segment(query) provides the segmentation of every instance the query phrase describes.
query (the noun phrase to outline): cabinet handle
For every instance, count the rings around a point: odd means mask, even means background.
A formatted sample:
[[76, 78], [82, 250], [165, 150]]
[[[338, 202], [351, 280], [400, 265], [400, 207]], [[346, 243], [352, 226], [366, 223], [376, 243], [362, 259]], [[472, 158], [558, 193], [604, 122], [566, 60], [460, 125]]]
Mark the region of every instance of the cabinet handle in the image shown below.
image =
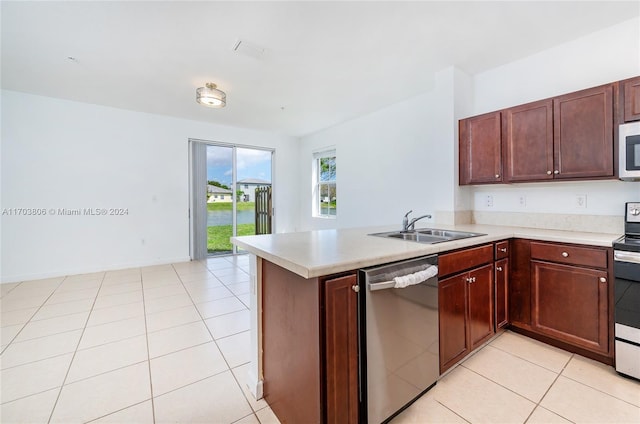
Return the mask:
[[547, 173], [547, 175], [551, 175], [552, 173], [552, 171], [548, 170]]
[[469, 277], [471, 278], [467, 278], [466, 281], [469, 283], [474, 283], [476, 281], [476, 277]]
[[358, 293], [360, 291], [360, 287], [358, 285], [354, 285], [351, 287], [354, 292]]
[[561, 173], [557, 170], [553, 170], [555, 171], [553, 173], [557, 175], [557, 174]]
[[604, 277], [600, 277], [599, 280], [601, 283], [606, 283], [607, 281], [608, 280]]
[[570, 255], [566, 252], [562, 252], [561, 256], [562, 255], [565, 259], [566, 258]]
[[496, 267], [496, 270], [501, 272], [503, 269], [502, 267]]
[[495, 176], [496, 179], [500, 178], [500, 176], [501, 175], [497, 174]]
[[499, 251], [505, 253], [507, 252], [507, 248], [499, 248]]

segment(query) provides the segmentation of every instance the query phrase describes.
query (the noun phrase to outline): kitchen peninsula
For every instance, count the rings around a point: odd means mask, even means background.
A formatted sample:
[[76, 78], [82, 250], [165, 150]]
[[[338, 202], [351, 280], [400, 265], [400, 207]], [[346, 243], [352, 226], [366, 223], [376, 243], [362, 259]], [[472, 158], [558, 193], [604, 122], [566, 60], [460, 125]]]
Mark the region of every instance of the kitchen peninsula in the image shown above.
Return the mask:
[[[234, 244], [251, 253], [252, 373], [257, 397], [263, 395], [282, 422], [358, 422], [358, 294], [357, 269], [434, 254], [444, 257], [450, 252], [468, 252], [465, 257], [469, 258], [473, 248], [490, 249], [490, 287], [495, 287], [496, 294], [490, 302], [492, 334], [506, 324], [522, 333], [610, 364], [612, 360], [612, 284], [592, 283], [604, 279], [608, 282], [612, 276], [612, 242], [621, 235], [469, 224], [465, 225], [434, 225], [441, 229], [481, 233], [486, 235], [434, 244], [426, 244], [373, 237], [367, 234], [398, 229], [393, 227], [357, 228], [231, 238]], [[538, 269], [544, 272], [558, 271], [576, 273], [569, 284], [586, 284], [585, 297], [576, 300], [587, 306], [567, 315], [560, 325], [545, 320], [550, 316], [538, 302], [550, 296], [540, 291], [546, 287], [536, 280]], [[441, 372], [454, 365], [474, 348], [467, 335], [455, 333], [456, 327], [448, 325], [440, 313], [440, 356]], [[473, 271], [473, 259], [445, 272], [448, 281]], [[584, 315], [599, 322], [575, 328], [564, 324], [580, 321]], [[493, 311], [499, 311], [502, 302], [504, 318], [493, 319]], [[493, 272], [494, 268], [504, 270], [502, 280]], [[441, 291], [439, 303], [442, 312], [445, 295]], [[454, 353], [447, 352], [447, 346], [456, 346]]]

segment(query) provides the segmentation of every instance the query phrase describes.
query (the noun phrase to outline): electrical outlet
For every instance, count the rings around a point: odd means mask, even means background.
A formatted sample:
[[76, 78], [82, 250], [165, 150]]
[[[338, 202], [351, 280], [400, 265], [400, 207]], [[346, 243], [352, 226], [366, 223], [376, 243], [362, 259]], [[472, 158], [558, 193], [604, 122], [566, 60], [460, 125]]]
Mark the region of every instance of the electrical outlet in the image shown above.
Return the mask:
[[576, 195], [575, 198], [575, 207], [578, 208], [586, 208], [587, 206], [587, 196], [585, 195]]
[[526, 207], [526, 196], [524, 195], [520, 195], [518, 198], [518, 205], [521, 207]]
[[486, 195], [485, 199], [485, 203], [486, 207], [491, 208], [495, 205], [494, 204], [493, 196], [489, 194], [490, 195]]

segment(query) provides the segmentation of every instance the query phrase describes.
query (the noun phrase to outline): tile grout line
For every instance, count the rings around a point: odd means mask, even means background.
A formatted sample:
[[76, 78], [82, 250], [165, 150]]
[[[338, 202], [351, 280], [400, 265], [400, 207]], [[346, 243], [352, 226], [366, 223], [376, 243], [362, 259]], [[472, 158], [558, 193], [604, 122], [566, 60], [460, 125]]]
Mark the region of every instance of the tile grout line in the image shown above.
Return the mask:
[[[4, 298], [11, 293], [11, 292], [24, 283], [24, 281], [20, 281], [16, 283], [15, 283], [14, 287], [12, 287], [5, 293], [1, 295], [0, 296], [0, 300]], [[13, 283], [9, 283], [7, 284], [11, 284]]]
[[146, 399], [142, 401], [122, 408], [117, 410], [101, 416], [90, 420], [85, 422], [84, 424], [88, 424], [104, 418], [114, 414], [125, 410], [129, 408], [137, 406], [149, 401], [149, 399]]
[[[65, 276], [49, 295], [29, 318], [25, 323], [23, 323], [21, 328], [11, 340], [7, 344], [4, 348], [0, 350], [0, 355], [2, 355], [15, 340], [23, 330], [26, 326], [26, 325], [30, 323], [33, 318], [40, 310], [62, 284], [69, 276]], [[28, 307], [23, 309], [29, 309]], [[7, 311], [10, 312], [12, 311]], [[19, 325], [21, 324], [16, 324]]]
[[[220, 348], [218, 344], [211, 331], [207, 325], [205, 320], [201, 313], [195, 304], [191, 295], [186, 288], [184, 289], [188, 292], [187, 293], [193, 304], [193, 305], [201, 319], [212, 339], [212, 341], [215, 345], [218, 350], [220, 351], [222, 359], [224, 360], [227, 367], [227, 371], [231, 373], [231, 375], [238, 386], [238, 387], [249, 407], [253, 414], [256, 418], [257, 420], [257, 415], [255, 415], [255, 412], [244, 391], [241, 386], [232, 370], [233, 369], [230, 365], [227, 359]], [[209, 273], [210, 273], [215, 276], [211, 270], [205, 265], [205, 267]], [[240, 299], [239, 300], [235, 294], [234, 293], [234, 297], [244, 305]], [[236, 333], [233, 335], [237, 334], [241, 334], [239, 333]], [[249, 310], [248, 306], [246, 309]], [[240, 366], [245, 364], [240, 364], [242, 365], [237, 365]], [[178, 274], [179, 278], [181, 277]], [[184, 287], [184, 281], [182, 284], [183, 284]], [[228, 337], [232, 335], [227, 336]]]
[[141, 271], [142, 302], [145, 327], [145, 337], [147, 353], [147, 361], [149, 377], [150, 391], [151, 400], [152, 418], [153, 423], [155, 424], [156, 420], [155, 413], [155, 407], [153, 387], [153, 380], [151, 366], [151, 359], [149, 345], [149, 336], [147, 320], [146, 307], [145, 297], [144, 292], [144, 278]]
[[92, 306], [86, 319], [85, 324], [83, 328], [77, 343], [70, 362], [59, 390], [47, 422], [48, 424], [51, 423], [52, 418], [60, 398], [63, 389], [64, 389], [66, 381], [68, 377], [75, 358], [87, 327], [88, 322], [99, 294], [102, 287], [103, 282], [107, 272], [103, 272], [100, 284], [96, 293], [94, 299]]
[[436, 402], [446, 409], [453, 413], [455, 415], [459, 417], [464, 421], [467, 423], [472, 424], [469, 420], [466, 419], [458, 413], [444, 404], [437, 400], [434, 395], [433, 400]]
[[575, 355], [576, 354], [572, 353], [562, 368], [557, 374], [553, 382], [549, 386], [543, 395], [537, 403], [527, 418], [524, 423], [527, 423], [537, 408], [540, 407], [553, 413], [559, 416], [568, 421], [573, 423], [574, 422], [556, 412], [544, 407], [541, 404], [544, 399], [550, 391], [562, 374]]
[[532, 400], [508, 387], [505, 386], [500, 383], [495, 381], [488, 377], [472, 369], [467, 367], [462, 363], [458, 366], [460, 366], [482, 378], [508, 391], [529, 402], [533, 404], [535, 404], [536, 403]]
[[[558, 372], [552, 369], [550, 369], [544, 366], [534, 362], [526, 358], [524, 358], [512, 352], [508, 351], [496, 346], [488, 344], [489, 345], [494, 348], [509, 355], [522, 360], [531, 364], [539, 367], [550, 372], [557, 373], [559, 373]], [[567, 351], [563, 351], [563, 352], [570, 353], [569, 361], [573, 355], [573, 354]], [[553, 346], [544, 344], [547, 346], [549, 346], [553, 347]], [[518, 333], [513, 333], [516, 334]], [[568, 360], [567, 363], [569, 362]]]
[[639, 409], [640, 411], [640, 406], [632, 403], [624, 399], [622, 399], [615, 395], [601, 390], [598, 388], [586, 383], [564, 375], [561, 376], [576, 383], [596, 391], [600, 393], [613, 398], [622, 402], [629, 404], [629, 405]]
[[[243, 391], [242, 386], [232, 369], [227, 362], [227, 364], [231, 373], [231, 374], [239, 388], [246, 401], [249, 405], [249, 409], [250, 408], [252, 412], [253, 413], [246, 416], [252, 415], [259, 421], [257, 422], [261, 422], [256, 413], [258, 411], [255, 411], [246, 395], [244, 389]], [[220, 282], [228, 289], [227, 285], [214, 274], [213, 270], [210, 270], [205, 264], [205, 266]], [[242, 302], [236, 294], [232, 292], [235, 298], [243, 304], [250, 313], [250, 308]], [[235, 264], [231, 264], [234, 266], [232, 268], [237, 270], [239, 265]], [[222, 337], [221, 339], [231, 336], [232, 335], [227, 335], [229, 336]], [[222, 355], [225, 360], [226, 362], [226, 358]], [[237, 366], [239, 367], [243, 365], [245, 365], [244, 364]], [[235, 333], [234, 335], [237, 334], [241, 334], [239, 333]], [[244, 417], [240, 419], [243, 419], [247, 417]], [[235, 422], [240, 421], [239, 419]], [[213, 338], [213, 334], [211, 334], [212, 336]], [[267, 403], [267, 407], [269, 406]], [[206, 326], [206, 321], [205, 324]], [[215, 343], [215, 338], [214, 341]], [[265, 408], [260, 408], [263, 409]]]
[[[222, 353], [219, 346], [209, 328], [206, 324], [205, 320], [200, 311], [197, 307], [191, 295], [188, 291], [184, 286], [184, 282], [180, 279], [180, 281], [188, 295], [191, 301], [193, 306], [200, 317], [202, 323], [205, 327], [217, 349], [219, 350], [223, 359], [224, 360], [228, 370], [232, 370], [226, 358]], [[206, 266], [205, 267], [209, 273], [210, 272]], [[178, 279], [180, 277], [178, 273]]]

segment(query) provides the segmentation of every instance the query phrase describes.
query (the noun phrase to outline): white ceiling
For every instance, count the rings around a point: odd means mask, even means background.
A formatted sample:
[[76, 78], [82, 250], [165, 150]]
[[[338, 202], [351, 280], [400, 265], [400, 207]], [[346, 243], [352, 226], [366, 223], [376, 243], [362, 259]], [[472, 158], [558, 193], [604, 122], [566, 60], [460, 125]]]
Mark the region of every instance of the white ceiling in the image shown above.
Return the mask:
[[[587, 1], [583, 2], [480, 2], [360, 2], [213, 2], [51, 1], [1, 1], [1, 88], [36, 94], [215, 123], [301, 135], [313, 132], [431, 89], [435, 72], [453, 65], [472, 75], [640, 15], [640, 2]], [[195, 88], [214, 81], [228, 95], [226, 109], [207, 109], [195, 102]], [[261, 58], [231, 50], [238, 38], [265, 50]]]

